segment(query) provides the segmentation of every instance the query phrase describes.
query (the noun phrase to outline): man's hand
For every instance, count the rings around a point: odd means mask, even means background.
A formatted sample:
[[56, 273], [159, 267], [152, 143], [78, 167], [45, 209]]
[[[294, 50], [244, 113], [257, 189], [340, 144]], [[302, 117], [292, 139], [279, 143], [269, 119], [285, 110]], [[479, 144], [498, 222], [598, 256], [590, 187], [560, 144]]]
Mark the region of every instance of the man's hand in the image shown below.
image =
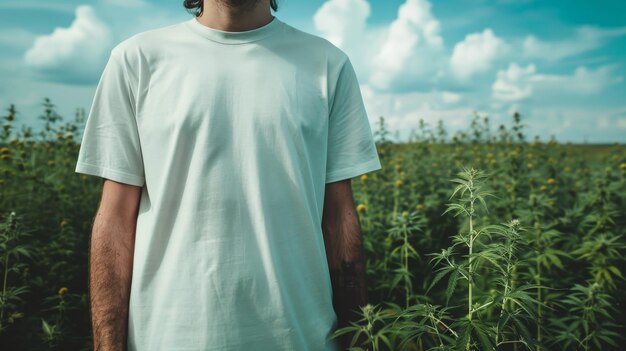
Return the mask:
[[[359, 314], [360, 308], [367, 303], [363, 292], [365, 287], [364, 278], [359, 277], [355, 268], [355, 263], [343, 261], [340, 269], [331, 269], [331, 279], [333, 287], [333, 305], [338, 317], [338, 324], [337, 328], [349, 327], [349, 323], [358, 321], [361, 317]], [[339, 343], [342, 350], [347, 350], [354, 333], [347, 333], [340, 336]], [[358, 271], [362, 272], [365, 270], [361, 267]]]
[[[350, 322], [355, 322], [359, 319], [358, 310], [367, 303], [364, 258], [360, 225], [353, 198], [350, 179], [326, 184], [323, 216], [322, 223], [325, 245], [333, 290], [333, 306], [338, 318], [337, 328], [348, 327]], [[342, 350], [347, 350], [354, 334], [348, 333], [340, 337], [339, 342]]]

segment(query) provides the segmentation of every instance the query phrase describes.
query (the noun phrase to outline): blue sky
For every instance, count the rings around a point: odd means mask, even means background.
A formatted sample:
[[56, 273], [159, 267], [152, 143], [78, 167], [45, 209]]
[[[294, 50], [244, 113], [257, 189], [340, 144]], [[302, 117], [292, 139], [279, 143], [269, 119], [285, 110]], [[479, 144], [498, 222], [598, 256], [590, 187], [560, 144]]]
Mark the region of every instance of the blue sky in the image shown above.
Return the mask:
[[[498, 0], [393, 0], [377, 1], [355, 0], [278, 0], [279, 8], [275, 15], [283, 21], [299, 29], [327, 38], [349, 55], [356, 69], [372, 127], [382, 115], [401, 141], [422, 118], [433, 127], [440, 118], [452, 133], [468, 125], [474, 113], [490, 117], [494, 125], [510, 122], [513, 111], [520, 112], [528, 125], [531, 136], [537, 135], [546, 141], [552, 134], [561, 142], [626, 142], [626, 1], [611, 0], [599, 2], [580, 1]], [[11, 103], [19, 109], [18, 124], [36, 126], [44, 97], [50, 97], [66, 120], [72, 120], [77, 108], [89, 110], [97, 82], [112, 46], [137, 32], [171, 24], [191, 18], [179, 1], [151, 0], [62, 0], [48, 1], [0, 0], [0, 106], [5, 112]]]

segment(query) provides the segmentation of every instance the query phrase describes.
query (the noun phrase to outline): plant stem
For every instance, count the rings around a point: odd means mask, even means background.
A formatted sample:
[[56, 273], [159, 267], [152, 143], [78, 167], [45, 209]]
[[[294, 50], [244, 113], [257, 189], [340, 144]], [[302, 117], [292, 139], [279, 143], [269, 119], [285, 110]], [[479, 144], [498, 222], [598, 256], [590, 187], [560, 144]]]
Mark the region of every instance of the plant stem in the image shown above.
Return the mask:
[[[473, 282], [472, 272], [473, 272], [472, 260], [473, 256], [473, 249], [474, 231], [473, 226], [474, 204], [475, 199], [473, 192], [473, 182], [470, 178], [468, 189], [470, 193], [470, 200], [469, 223], [469, 252], [468, 275], [469, 276], [468, 283], [468, 318], [470, 322], [472, 319], [472, 304]], [[470, 348], [470, 342], [469, 338], [466, 347], [468, 351]]]
[[399, 190], [397, 187], [394, 192], [394, 203], [392, 217], [392, 224], [395, 224], [397, 220], [397, 216], [399, 201]]
[[[4, 269], [3, 286], [2, 292], [3, 302], [5, 299], [7, 287], [8, 273], [9, 270], [8, 263], [9, 258], [8, 251], [5, 255]], [[1, 325], [3, 318], [4, 312], [4, 308], [5, 304], [3, 303], [0, 310], [0, 325]]]
[[541, 279], [542, 281], [541, 274], [542, 274], [540, 261], [537, 258], [536, 263], [537, 276], [536, 280], [537, 286], [537, 298], [538, 302], [537, 307], [537, 341], [538, 343], [536, 349], [538, 351], [542, 348], [540, 346], [542, 338], [541, 330], [542, 320], [542, 296]]
[[[404, 231], [404, 235], [403, 256], [403, 262], [404, 268], [408, 275], [409, 270], [408, 261], [408, 234], [406, 228]], [[406, 308], [408, 308], [410, 303], [410, 292], [409, 285], [405, 283], [405, 296]]]
[[435, 318], [438, 323], [440, 323], [449, 331], [456, 337], [458, 337], [458, 334], [453, 330], [444, 322], [442, 320], [438, 319], [437, 318], [433, 316], [433, 318]]
[[434, 319], [435, 323], [433, 323], [433, 328], [435, 331], [439, 341], [440, 347], [443, 348], [444, 344], [438, 329], [438, 325], [437, 323], [438, 319], [433, 316], [432, 314], [429, 316], [431, 320], [431, 324], [432, 323]]
[[[507, 297], [509, 290], [509, 285], [511, 277], [512, 268], [511, 261], [512, 251], [513, 249], [511, 240], [509, 240], [509, 245], [507, 255], [507, 262], [505, 282], [504, 291], [503, 295], [505, 296], [502, 302], [500, 314], [500, 318], [503, 317], [507, 302]], [[495, 344], [498, 345], [499, 335], [500, 331], [498, 327], [499, 323], [496, 326]]]

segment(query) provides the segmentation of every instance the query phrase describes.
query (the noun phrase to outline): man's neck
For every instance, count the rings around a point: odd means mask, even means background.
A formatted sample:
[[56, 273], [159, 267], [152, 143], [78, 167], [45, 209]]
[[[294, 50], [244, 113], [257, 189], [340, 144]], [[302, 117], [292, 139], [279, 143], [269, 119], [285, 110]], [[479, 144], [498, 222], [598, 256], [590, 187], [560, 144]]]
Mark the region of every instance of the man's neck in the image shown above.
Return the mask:
[[196, 18], [200, 23], [208, 27], [219, 30], [236, 32], [252, 30], [263, 26], [271, 22], [273, 18], [270, 9], [269, 0], [252, 0], [240, 6], [236, 6], [228, 5], [229, 0], [205, 0], [202, 14]]

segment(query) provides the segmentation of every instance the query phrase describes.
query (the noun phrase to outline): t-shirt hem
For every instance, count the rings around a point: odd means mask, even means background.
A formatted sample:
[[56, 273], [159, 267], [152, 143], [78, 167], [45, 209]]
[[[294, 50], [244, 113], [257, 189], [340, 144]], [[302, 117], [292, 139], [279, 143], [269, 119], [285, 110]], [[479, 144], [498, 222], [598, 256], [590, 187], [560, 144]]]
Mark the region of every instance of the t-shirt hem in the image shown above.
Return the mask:
[[361, 163], [349, 167], [334, 171], [328, 172], [327, 171], [325, 183], [329, 183], [350, 178], [350, 179], [363, 174], [378, 170], [382, 168], [380, 161], [378, 157], [377, 157]]
[[77, 162], [75, 172], [99, 177], [109, 179], [118, 182], [132, 185], [137, 186], [143, 186], [145, 183], [145, 177], [127, 173], [122, 171], [116, 170], [101, 166], [89, 164], [82, 162]]

